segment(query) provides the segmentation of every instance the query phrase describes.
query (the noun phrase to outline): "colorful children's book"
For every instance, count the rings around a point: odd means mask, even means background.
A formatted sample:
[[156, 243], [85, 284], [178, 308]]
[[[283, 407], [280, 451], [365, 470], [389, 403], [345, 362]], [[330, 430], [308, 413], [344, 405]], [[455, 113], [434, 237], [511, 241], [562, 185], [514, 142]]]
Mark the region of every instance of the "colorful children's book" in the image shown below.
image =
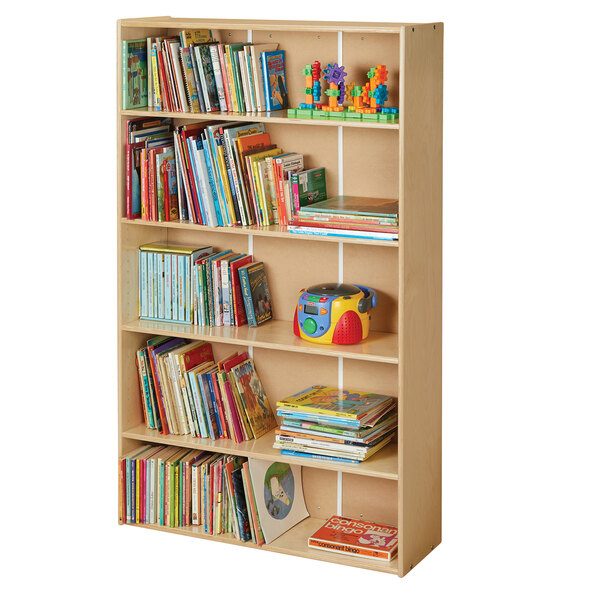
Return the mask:
[[180, 36], [181, 46], [185, 48], [189, 47], [192, 44], [196, 45], [208, 42], [212, 40], [212, 34], [211, 30], [205, 29], [195, 29], [191, 30], [184, 30], [180, 32]]
[[255, 438], [259, 438], [276, 426], [276, 421], [271, 409], [269, 402], [260, 380], [258, 377], [252, 360], [248, 359], [241, 364], [236, 366], [231, 369], [233, 375], [248, 418], [248, 420]]
[[391, 526], [378, 524], [364, 520], [347, 518], [340, 516], [333, 516], [308, 539], [308, 546], [332, 552], [383, 561], [389, 561], [396, 555], [398, 546], [398, 528]]
[[136, 40], [123, 40], [122, 53], [123, 66], [122, 70], [123, 86], [122, 106], [124, 110], [145, 107], [148, 105], [148, 71], [147, 40], [145, 38]]
[[310, 212], [328, 213], [344, 215], [358, 215], [371, 217], [394, 218], [398, 218], [399, 205], [398, 200], [392, 199], [369, 198], [350, 196], [334, 196], [304, 210], [310, 210]]
[[261, 53], [261, 59], [264, 83], [266, 110], [271, 111], [284, 109], [288, 107], [288, 100], [285, 69], [285, 50], [276, 50], [274, 51]]
[[270, 294], [265, 270], [263, 262], [254, 262], [239, 268], [239, 273], [243, 299], [245, 304], [247, 317], [249, 326], [255, 327], [272, 318], [273, 314]]
[[292, 174], [291, 179], [294, 204], [294, 212], [297, 213], [301, 207], [312, 205], [322, 201], [327, 198], [325, 167], [320, 167]]
[[373, 411], [393, 401], [392, 396], [346, 390], [325, 386], [315, 385], [298, 393], [277, 402], [277, 407], [291, 411], [318, 414], [352, 420], [360, 420]]

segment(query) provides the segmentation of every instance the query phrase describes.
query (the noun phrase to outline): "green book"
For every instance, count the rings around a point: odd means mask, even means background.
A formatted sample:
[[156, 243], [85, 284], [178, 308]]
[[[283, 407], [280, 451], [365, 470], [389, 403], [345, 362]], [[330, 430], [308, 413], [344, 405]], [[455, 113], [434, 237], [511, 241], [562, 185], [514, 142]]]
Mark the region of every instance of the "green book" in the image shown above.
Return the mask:
[[291, 179], [292, 195], [294, 202], [295, 214], [302, 207], [311, 205], [321, 202], [327, 198], [325, 171], [325, 167], [320, 167], [292, 174]]
[[144, 107], [148, 107], [148, 71], [147, 40], [144, 38], [136, 40], [124, 40], [122, 53], [123, 63], [122, 75], [123, 83], [123, 97], [122, 102], [124, 110]]

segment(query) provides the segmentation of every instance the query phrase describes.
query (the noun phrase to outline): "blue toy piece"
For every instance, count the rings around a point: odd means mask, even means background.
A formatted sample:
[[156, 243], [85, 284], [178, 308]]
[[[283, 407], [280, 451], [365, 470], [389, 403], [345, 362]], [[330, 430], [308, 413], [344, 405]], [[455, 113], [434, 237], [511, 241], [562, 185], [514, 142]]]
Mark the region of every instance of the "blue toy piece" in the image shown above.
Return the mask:
[[302, 103], [300, 103], [299, 106], [300, 109], [312, 109], [314, 108], [314, 104]]
[[382, 105], [387, 101], [388, 95], [387, 85], [380, 84], [375, 88], [373, 96], [374, 96], [377, 104]]

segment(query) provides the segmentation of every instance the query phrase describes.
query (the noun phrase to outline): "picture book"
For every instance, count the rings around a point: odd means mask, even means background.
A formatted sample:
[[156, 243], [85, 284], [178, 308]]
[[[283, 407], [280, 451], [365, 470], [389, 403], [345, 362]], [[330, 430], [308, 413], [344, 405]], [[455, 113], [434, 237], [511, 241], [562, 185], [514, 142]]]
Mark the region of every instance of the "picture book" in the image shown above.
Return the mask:
[[386, 217], [393, 217], [398, 218], [399, 203], [397, 199], [374, 198], [370, 198], [347, 196], [335, 196], [320, 202], [315, 206], [310, 206], [309, 210], [312, 212], [355, 215]]
[[170, 146], [156, 153], [156, 167], [155, 171], [156, 177], [156, 190], [159, 221], [176, 221], [179, 217], [176, 182], [175, 161], [174, 148]]
[[339, 516], [333, 516], [308, 539], [308, 546], [332, 552], [376, 560], [389, 561], [396, 555], [398, 547], [398, 531], [397, 527], [382, 525], [359, 519], [352, 519]]
[[180, 36], [181, 46], [184, 48], [188, 47], [193, 44], [195, 45], [204, 43], [212, 40], [212, 34], [211, 30], [205, 29], [195, 29], [191, 30], [184, 30], [180, 32]]
[[250, 48], [250, 54], [251, 70], [256, 79], [254, 86], [255, 100], [256, 109], [259, 111], [266, 111], [266, 101], [264, 89], [264, 78], [260, 56], [262, 52], [270, 52], [278, 49], [278, 43], [271, 43], [269, 44], [253, 44]]
[[266, 110], [271, 111], [284, 109], [288, 107], [288, 100], [285, 69], [285, 50], [276, 50], [274, 51], [261, 53], [261, 59], [265, 91], [265, 96]]
[[268, 399], [261, 382], [256, 373], [253, 361], [249, 359], [231, 369], [236, 383], [239, 394], [242, 399], [248, 419], [251, 428], [255, 438], [259, 438], [276, 426], [276, 421], [270, 406]]
[[280, 462], [273, 462], [250, 458], [249, 465], [252, 487], [255, 493], [258, 515], [265, 541], [268, 544], [309, 516], [304, 500], [301, 467]]
[[148, 105], [148, 71], [147, 40], [145, 38], [137, 40], [123, 40], [122, 53], [123, 66], [122, 70], [123, 88], [123, 92], [122, 105], [124, 110], [145, 107]]
[[299, 211], [301, 207], [312, 205], [318, 203], [327, 198], [325, 168], [321, 167], [299, 172], [292, 174], [291, 178], [295, 212]]
[[291, 411], [319, 414], [346, 419], [358, 420], [370, 412], [392, 401], [392, 396], [346, 390], [325, 386], [315, 385], [298, 393], [277, 402], [277, 407]]
[[243, 266], [238, 269], [247, 318], [249, 326], [255, 327], [272, 318], [272, 311], [271, 298], [263, 262], [255, 262]]

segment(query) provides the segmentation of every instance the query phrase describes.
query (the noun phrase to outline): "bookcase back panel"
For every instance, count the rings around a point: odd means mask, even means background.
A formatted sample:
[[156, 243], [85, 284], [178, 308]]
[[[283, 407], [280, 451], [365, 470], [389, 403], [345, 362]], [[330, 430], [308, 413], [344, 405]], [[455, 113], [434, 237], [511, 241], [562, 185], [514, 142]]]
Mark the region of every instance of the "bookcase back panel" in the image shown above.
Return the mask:
[[170, 243], [194, 245], [199, 248], [208, 246], [212, 246], [215, 250], [222, 251], [230, 249], [235, 252], [242, 253], [247, 253], [248, 249], [248, 240], [246, 236], [238, 235], [231, 235], [224, 233], [202, 230], [197, 231], [180, 229], [181, 230], [170, 230], [166, 240]]
[[337, 499], [337, 472], [304, 466], [302, 469], [302, 478], [305, 502], [309, 513], [311, 517], [326, 519], [335, 514]]
[[261, 237], [254, 237], [254, 258], [264, 262], [270, 291], [272, 299], [274, 318], [287, 321], [292, 321], [296, 304], [300, 290], [314, 284], [338, 281], [338, 248], [336, 244], [316, 242], [307, 245], [303, 240], [295, 240]]
[[141, 402], [139, 378], [136, 363], [136, 351], [143, 346], [148, 338], [146, 334], [142, 334], [127, 332], [120, 333], [121, 340], [120, 349], [121, 389], [120, 407], [121, 429], [125, 430], [140, 424], [144, 422], [144, 416]]
[[[337, 385], [337, 358], [295, 353], [284, 353], [273, 350], [261, 348], [254, 348], [254, 360], [256, 368], [274, 413], [276, 413], [276, 402], [313, 385]], [[278, 422], [282, 421], [278, 417]]]
[[398, 369], [397, 365], [364, 361], [344, 360], [343, 365], [343, 374], [344, 388], [359, 391], [390, 395], [397, 398], [398, 394]]
[[218, 30], [213, 28], [212, 31], [213, 39], [225, 44], [247, 43], [248, 39], [248, 34], [247, 30], [236, 30], [224, 29]]
[[355, 83], [362, 86], [368, 81], [367, 74], [370, 68], [380, 65], [385, 65], [388, 72], [388, 79], [386, 83], [389, 94], [385, 106], [397, 107], [399, 103], [399, 34], [363, 33], [350, 33], [346, 32], [342, 34], [343, 52], [343, 64], [348, 75], [346, 79], [347, 84]]
[[376, 331], [398, 332], [398, 283], [399, 279], [398, 258], [398, 250], [394, 248], [371, 246], [367, 248], [358, 245], [346, 244], [344, 248], [344, 282], [349, 283], [356, 283], [374, 288], [378, 295], [377, 305], [371, 312], [372, 319], [371, 328]]
[[175, 31], [166, 28], [154, 27], [130, 27], [124, 26], [121, 30], [121, 40], [131, 40], [152, 37], [171, 37], [179, 34], [179, 30]]
[[398, 526], [398, 485], [397, 481], [344, 473], [342, 484], [342, 510], [343, 516], [358, 519], [363, 519], [376, 522], [380, 524]]
[[[295, 107], [304, 101], [305, 76], [301, 73], [306, 65], [318, 60], [321, 64], [321, 68], [325, 68], [328, 63], [338, 62], [338, 38], [336, 33], [294, 31], [290, 32], [282, 32], [274, 31], [253, 31], [253, 43], [268, 43], [279, 42], [279, 48], [286, 51], [286, 80], [289, 102], [289, 106]], [[327, 86], [322, 86], [324, 91]], [[326, 98], [323, 93], [322, 99]]]
[[398, 165], [399, 157], [398, 130], [345, 128], [343, 134], [344, 194], [352, 196], [360, 196], [380, 198], [392, 198], [397, 199], [399, 195], [399, 180]]
[[338, 191], [338, 134], [336, 128], [328, 127], [305, 127], [301, 125], [277, 124], [267, 124], [266, 130], [270, 135], [271, 141], [285, 152], [296, 152], [304, 155], [304, 163], [305, 169], [325, 167], [327, 192], [328, 196], [337, 195]]

